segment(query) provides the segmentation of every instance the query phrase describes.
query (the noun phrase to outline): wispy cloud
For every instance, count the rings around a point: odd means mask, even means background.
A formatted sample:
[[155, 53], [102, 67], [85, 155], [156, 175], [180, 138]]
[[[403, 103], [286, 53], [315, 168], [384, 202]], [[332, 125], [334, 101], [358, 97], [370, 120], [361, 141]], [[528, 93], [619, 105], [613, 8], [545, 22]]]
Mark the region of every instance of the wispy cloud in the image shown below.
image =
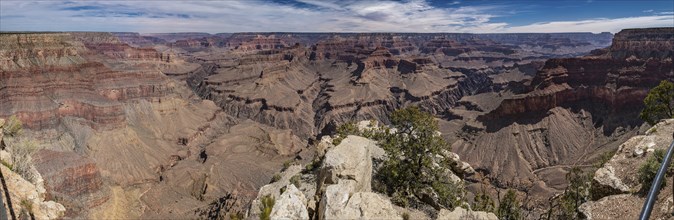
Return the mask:
[[288, 31], [303, 32], [524, 32], [617, 31], [623, 28], [655, 26], [673, 26], [674, 12], [649, 12], [650, 16], [612, 19], [594, 19], [582, 21], [564, 21], [537, 23], [521, 26], [513, 26], [503, 21], [498, 22], [494, 19], [518, 13], [504, 5], [485, 5], [475, 6], [465, 5], [458, 1], [447, 2], [442, 6], [433, 5], [425, 0], [370, 0], [366, 1], [350, 0], [300, 0], [266, 1], [251, 0], [243, 1], [166, 1], [159, 4], [155, 1], [44, 1], [40, 2], [4, 0], [0, 2], [0, 30], [5, 31], [123, 31], [148, 32], [176, 32], [195, 31], [216, 33], [221, 32]]
[[613, 32], [617, 32], [622, 29], [629, 28], [654, 27], [665, 27], [674, 25], [674, 16], [644, 16], [642, 17], [631, 17], [612, 19], [595, 19], [576, 21], [567, 21], [545, 22], [513, 27], [509, 27], [504, 29], [505, 32], [600, 32], [604, 31]]

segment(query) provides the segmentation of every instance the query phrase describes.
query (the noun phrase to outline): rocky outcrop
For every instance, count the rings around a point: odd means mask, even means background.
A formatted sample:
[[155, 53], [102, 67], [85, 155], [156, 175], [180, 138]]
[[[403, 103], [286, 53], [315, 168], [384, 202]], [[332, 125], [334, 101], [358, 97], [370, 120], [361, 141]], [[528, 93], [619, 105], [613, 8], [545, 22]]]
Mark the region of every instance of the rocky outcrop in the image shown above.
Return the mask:
[[634, 55], [637, 58], [644, 58], [671, 59], [674, 54], [674, 37], [672, 34], [674, 28], [669, 27], [667, 28], [657, 28], [635, 29], [625, 29], [616, 34], [610, 49], [610, 55], [616, 59], [624, 59]]
[[436, 219], [439, 220], [448, 220], [459, 219], [480, 220], [498, 220], [497, 216], [493, 213], [484, 212], [480, 211], [475, 211], [467, 210], [461, 207], [457, 207], [451, 212], [445, 209], [440, 210]]
[[306, 207], [307, 202], [305, 197], [294, 185], [290, 184], [285, 189], [285, 190], [275, 202], [270, 215], [270, 219], [297, 219], [308, 220], [309, 216]]
[[321, 170], [319, 174], [319, 182], [318, 189], [323, 189], [325, 185], [337, 184], [340, 179], [354, 180], [354, 191], [368, 191], [371, 189], [372, 173], [372, 162], [370, 149], [375, 147], [375, 142], [366, 138], [355, 136], [348, 136], [339, 144], [326, 153]]
[[[264, 196], [269, 196], [282, 199], [282, 205], [275, 205], [272, 211], [272, 219], [275, 213], [283, 213], [283, 216], [304, 216], [305, 209], [297, 208], [294, 204], [304, 203], [311, 219], [403, 219], [403, 213], [417, 213], [421, 211], [394, 206], [387, 196], [373, 192], [370, 186], [374, 175], [373, 170], [373, 161], [380, 162], [386, 157], [385, 151], [377, 146], [376, 142], [369, 139], [357, 136], [350, 135], [342, 139], [337, 146], [333, 145], [333, 139], [328, 136], [322, 138], [318, 145], [319, 151], [316, 159], [309, 164], [303, 169], [299, 166], [291, 166], [279, 174], [274, 182], [262, 187], [249, 209], [249, 218], [258, 218], [260, 214], [261, 200]], [[462, 174], [473, 171], [471, 166], [461, 161], [457, 155], [447, 151], [441, 157], [447, 157], [453, 162], [451, 167], [446, 169], [448, 175], [453, 176], [456, 180], [448, 177], [448, 181], [458, 181], [457, 184], [461, 184], [462, 179], [453, 174], [452, 169], [461, 170]], [[370, 131], [382, 128], [370, 121], [361, 121], [357, 125], [361, 131]], [[303, 195], [307, 197], [288, 200], [293, 195]], [[276, 210], [281, 207], [293, 207], [286, 210]], [[299, 186], [299, 192], [295, 192], [295, 186]], [[422, 214], [415, 214], [416, 217], [426, 216]], [[487, 216], [488, 213], [475, 213]]]
[[[63, 205], [54, 201], [45, 200], [45, 196], [39, 187], [28, 181], [12, 171], [4, 165], [0, 165], [0, 168], [4, 178], [3, 182], [5, 182], [7, 188], [0, 190], [3, 195], [3, 202], [12, 204], [13, 211], [17, 217], [23, 218], [48, 219], [56, 219], [64, 217], [66, 209]], [[5, 200], [5, 190], [9, 191], [10, 201]]]
[[[669, 144], [673, 141], [672, 136], [674, 132], [674, 119], [666, 119], [655, 125], [647, 131], [645, 135], [638, 135], [631, 138], [622, 144], [614, 156], [599, 169], [594, 174], [592, 182], [592, 196], [593, 201], [586, 202], [580, 206], [581, 212], [589, 219], [624, 218], [632, 217], [636, 218], [639, 214], [645, 200], [644, 196], [640, 192], [642, 186], [638, 178], [639, 174], [639, 167], [646, 162], [647, 158], [652, 157], [654, 150], [667, 150]], [[672, 195], [672, 187], [663, 187], [660, 192], [651, 216], [657, 218], [663, 216], [669, 216], [673, 210]], [[673, 184], [671, 178], [667, 178], [665, 185]]]

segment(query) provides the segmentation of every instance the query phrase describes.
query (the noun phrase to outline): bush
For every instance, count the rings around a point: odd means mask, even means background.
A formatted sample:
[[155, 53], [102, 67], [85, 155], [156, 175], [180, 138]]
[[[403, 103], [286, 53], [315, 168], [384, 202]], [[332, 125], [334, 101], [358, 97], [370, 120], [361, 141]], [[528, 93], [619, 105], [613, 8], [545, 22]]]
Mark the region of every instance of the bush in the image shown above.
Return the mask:
[[290, 166], [294, 164], [294, 161], [292, 160], [287, 160], [289, 161], [285, 161], [283, 164], [282, 171], [283, 171], [287, 170]]
[[386, 152], [387, 157], [382, 163], [375, 176], [374, 191], [385, 193], [392, 197], [392, 201], [397, 205], [405, 207], [409, 205], [409, 200], [415, 198], [414, 192], [431, 186], [440, 197], [440, 203], [447, 208], [453, 208], [459, 205], [464, 201], [465, 193], [462, 184], [447, 183], [438, 181], [447, 179], [441, 174], [449, 168], [450, 162], [448, 158], [436, 158], [435, 155], [440, 155], [443, 150], [450, 150], [449, 146], [438, 134], [438, 127], [437, 123], [431, 114], [421, 111], [416, 105], [394, 111], [391, 116], [391, 123], [396, 132], [392, 132], [389, 127], [376, 127], [374, 121], [369, 122], [372, 128], [360, 131], [356, 123], [346, 123], [337, 128], [333, 144], [338, 145], [347, 135], [358, 135], [375, 140]]
[[391, 119], [392, 125], [396, 130], [395, 134], [387, 129], [380, 129], [378, 133], [373, 135], [387, 154], [387, 158], [380, 168], [376, 178], [384, 183], [388, 188], [387, 193], [402, 193], [406, 198], [410, 198], [414, 191], [430, 186], [440, 195], [442, 204], [448, 208], [455, 208], [464, 198], [463, 187], [459, 184], [454, 184], [438, 182], [442, 178], [442, 172], [449, 167], [449, 159], [434, 158], [444, 150], [450, 150], [449, 145], [437, 134], [438, 126], [432, 115], [421, 111], [418, 107], [409, 107], [393, 112]]
[[516, 195], [515, 191], [511, 189], [512, 190], [508, 190], [504, 198], [500, 202], [497, 213], [499, 219], [506, 220], [518, 220], [523, 219], [521, 212], [521, 207]]
[[238, 212], [233, 212], [229, 213], [230, 220], [241, 220], [245, 219], [243, 213], [236, 211]]
[[291, 176], [290, 183], [293, 183], [291, 184], [295, 185], [295, 187], [299, 188], [301, 185], [301, 177], [300, 175], [296, 175], [292, 177]]
[[439, 198], [439, 203], [444, 206], [449, 208], [460, 207], [463, 203], [465, 196], [465, 192], [462, 186], [451, 182], [449, 183], [444, 183], [439, 181], [435, 181], [432, 185], [433, 190], [436, 192]]
[[349, 135], [360, 135], [360, 132], [355, 122], [348, 122], [338, 127], [336, 133], [335, 137], [332, 142], [335, 146], [340, 144], [342, 140], [348, 136]]
[[403, 220], [409, 220], [410, 218], [410, 214], [408, 212], [404, 212], [401, 216]]
[[666, 80], [662, 80], [659, 85], [650, 90], [647, 96], [644, 100], [644, 108], [638, 117], [652, 125], [656, 124], [660, 119], [664, 119], [671, 118], [674, 114], [674, 108], [673, 110], [674, 103], [672, 103], [674, 99], [674, 83], [670, 82]]
[[272, 211], [273, 207], [275, 203], [275, 199], [270, 195], [265, 195], [261, 200], [262, 206], [260, 206], [260, 220], [270, 220], [270, 215]]
[[475, 211], [477, 211], [494, 212], [496, 207], [494, 202], [491, 197], [484, 192], [481, 192], [481, 193], [475, 196], [474, 202], [472, 208]]
[[5, 135], [13, 137], [18, 136], [22, 131], [22, 123], [15, 115], [11, 115], [3, 126], [3, 131]]
[[281, 175], [277, 173], [272, 177], [270, 184], [271, 183], [277, 182], [281, 179]]
[[[640, 192], [645, 195], [649, 190], [652, 185], [654, 179], [661, 164], [661, 159], [658, 158], [658, 153], [654, 153], [652, 156], [648, 157], [646, 161], [639, 167], [638, 174], [638, 179], [641, 184]], [[665, 187], [667, 181], [663, 181], [660, 188]]]
[[0, 163], [8, 168], [13, 171], [14, 171], [14, 169], [12, 165], [7, 162], [3, 160], [0, 160]]
[[391, 196], [391, 202], [395, 204], [402, 207], [408, 207], [409, 205], [409, 200], [405, 194], [400, 192], [394, 192]]
[[34, 183], [35, 179], [32, 169], [32, 154], [38, 150], [37, 146], [34, 142], [28, 141], [24, 141], [19, 144], [15, 144], [11, 149], [11, 155], [13, 163], [13, 171], [14, 171], [28, 181]]
[[599, 161], [595, 164], [595, 168], [597, 168], [597, 169], [602, 167], [612, 158], [615, 153], [616, 152], [610, 151], [608, 152], [602, 153], [600, 156]]

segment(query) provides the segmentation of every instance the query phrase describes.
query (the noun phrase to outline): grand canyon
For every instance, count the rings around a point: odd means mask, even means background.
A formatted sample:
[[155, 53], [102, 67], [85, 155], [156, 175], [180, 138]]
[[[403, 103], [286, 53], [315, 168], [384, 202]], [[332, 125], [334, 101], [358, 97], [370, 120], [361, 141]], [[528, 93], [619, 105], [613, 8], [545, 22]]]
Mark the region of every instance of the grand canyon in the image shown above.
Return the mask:
[[[78, 31], [74, 32], [0, 31], [0, 176], [5, 219], [264, 219], [266, 196], [275, 198], [270, 219], [503, 219], [501, 211], [476, 209], [478, 199], [487, 194], [499, 208], [507, 191], [514, 191], [523, 219], [552, 218], [554, 204], [572, 185], [568, 176], [575, 168], [589, 175], [586, 181], [592, 188], [591, 198], [576, 206], [579, 218], [598, 219], [637, 218], [646, 197], [637, 192], [642, 185], [637, 176], [637, 168], [657, 149], [666, 149], [672, 141], [673, 120], [663, 120], [652, 126], [639, 118], [648, 92], [663, 81], [674, 81], [674, 27], [626, 28], [616, 32], [496, 33], [317, 32], [155, 33]], [[452, 207], [441, 205], [436, 192], [416, 194], [418, 204], [402, 205], [391, 195], [376, 189], [378, 168], [386, 154], [376, 139], [362, 135], [338, 136], [342, 126], [354, 123], [361, 133], [392, 126], [394, 112], [413, 106], [431, 115], [438, 126], [438, 134], [450, 147], [434, 157], [450, 158], [446, 178], [465, 189], [462, 206]], [[672, 181], [669, 177], [658, 198], [652, 216], [667, 219], [674, 210]], [[24, 148], [31, 149], [30, 155], [15, 156]]]

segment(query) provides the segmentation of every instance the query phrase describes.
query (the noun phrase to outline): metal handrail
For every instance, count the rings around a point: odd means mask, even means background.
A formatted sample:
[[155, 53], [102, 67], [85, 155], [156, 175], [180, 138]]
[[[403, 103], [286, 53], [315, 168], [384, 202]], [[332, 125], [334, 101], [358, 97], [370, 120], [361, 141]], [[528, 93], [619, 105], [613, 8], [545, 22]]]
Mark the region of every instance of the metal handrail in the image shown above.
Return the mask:
[[660, 191], [661, 185], [665, 178], [665, 174], [668, 168], [671, 161], [672, 155], [674, 152], [674, 140], [670, 145], [665, 157], [658, 171], [652, 184], [645, 202], [641, 211], [639, 219], [642, 220], [648, 220], [650, 216], [656, 199]]

